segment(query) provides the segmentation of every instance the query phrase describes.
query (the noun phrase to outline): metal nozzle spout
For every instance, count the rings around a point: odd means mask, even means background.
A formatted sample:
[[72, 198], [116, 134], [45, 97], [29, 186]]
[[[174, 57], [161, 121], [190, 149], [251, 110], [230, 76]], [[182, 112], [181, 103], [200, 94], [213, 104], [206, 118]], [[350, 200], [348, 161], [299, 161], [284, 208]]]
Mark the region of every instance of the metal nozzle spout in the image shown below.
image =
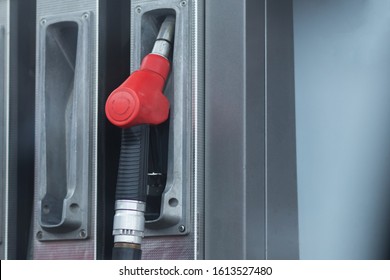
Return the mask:
[[166, 57], [164, 58], [168, 58], [172, 45], [173, 41], [175, 22], [175, 18], [172, 16], [167, 16], [161, 26], [154, 45], [152, 52], [153, 54], [157, 54]]
[[175, 18], [172, 16], [167, 16], [160, 28], [159, 32], [157, 36], [157, 40], [165, 40], [171, 43], [172, 43], [174, 32], [175, 22]]

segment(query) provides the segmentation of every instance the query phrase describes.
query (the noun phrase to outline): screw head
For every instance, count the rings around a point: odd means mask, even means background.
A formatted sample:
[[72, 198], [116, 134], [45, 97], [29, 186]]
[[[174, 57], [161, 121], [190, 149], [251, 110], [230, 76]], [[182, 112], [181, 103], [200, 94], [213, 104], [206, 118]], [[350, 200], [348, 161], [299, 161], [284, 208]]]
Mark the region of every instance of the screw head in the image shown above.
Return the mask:
[[85, 230], [83, 228], [81, 231], [80, 229], [79, 236], [82, 238], [86, 238], [87, 234]]
[[185, 7], [187, 5], [187, 1], [184, 0], [180, 2], [180, 6], [183, 7]]
[[47, 21], [46, 19], [43, 19], [40, 21], [41, 25], [45, 25]]
[[41, 240], [43, 238], [43, 234], [42, 231], [38, 231], [36, 234], [36, 238], [39, 240]]
[[89, 18], [89, 14], [88, 13], [84, 13], [82, 16], [83, 19], [88, 19]]
[[178, 231], [182, 233], [185, 232], [186, 229], [184, 225], [181, 225], [177, 228], [180, 230]]
[[142, 8], [139, 6], [138, 5], [135, 9], [136, 12], [140, 14], [142, 12]]

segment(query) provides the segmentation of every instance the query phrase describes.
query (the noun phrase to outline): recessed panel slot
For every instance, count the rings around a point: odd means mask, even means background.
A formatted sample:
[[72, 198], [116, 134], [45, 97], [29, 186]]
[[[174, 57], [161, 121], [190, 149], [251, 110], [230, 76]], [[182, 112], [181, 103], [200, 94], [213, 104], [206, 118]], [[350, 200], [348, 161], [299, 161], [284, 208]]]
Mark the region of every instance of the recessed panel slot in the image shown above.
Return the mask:
[[171, 62], [171, 71], [165, 87], [164, 92], [170, 103], [170, 116], [166, 122], [157, 126], [150, 126], [148, 172], [147, 202], [145, 232], [145, 236], [183, 235], [188, 234], [190, 230], [191, 154], [192, 125], [191, 120], [191, 104], [192, 100], [191, 89], [191, 47], [189, 27], [190, 19], [189, 15], [190, 3], [186, 1], [175, 1], [169, 0], [144, 2], [146, 1], [132, 1], [131, 44], [131, 71], [138, 69], [143, 57], [151, 52], [162, 22], [168, 16], [175, 16], [175, 31], [173, 49], [169, 58]]
[[[49, 228], [52, 227], [60, 226], [63, 214], [63, 205], [65, 198], [73, 193], [75, 187], [70, 184], [71, 171], [70, 164], [71, 155], [73, 147], [71, 141], [72, 133], [72, 125], [75, 125], [77, 115], [73, 110], [75, 105], [74, 98], [74, 85], [78, 30], [78, 26], [76, 22], [61, 22], [50, 25], [47, 29], [46, 35], [45, 94], [45, 107], [46, 121], [45, 125], [46, 137], [46, 178], [47, 182], [46, 193], [42, 200], [41, 209], [41, 219], [42, 225]], [[69, 230], [79, 226], [79, 223], [64, 225]]]
[[90, 49], [89, 26], [91, 22], [91, 13], [87, 12], [62, 16], [41, 18], [39, 24], [36, 111], [36, 186], [39, 190], [38, 207], [38, 229], [35, 235], [38, 240], [84, 239], [88, 237], [89, 192], [91, 183], [90, 160], [90, 144], [91, 140], [90, 129], [92, 125], [89, 113], [92, 107], [90, 68]]

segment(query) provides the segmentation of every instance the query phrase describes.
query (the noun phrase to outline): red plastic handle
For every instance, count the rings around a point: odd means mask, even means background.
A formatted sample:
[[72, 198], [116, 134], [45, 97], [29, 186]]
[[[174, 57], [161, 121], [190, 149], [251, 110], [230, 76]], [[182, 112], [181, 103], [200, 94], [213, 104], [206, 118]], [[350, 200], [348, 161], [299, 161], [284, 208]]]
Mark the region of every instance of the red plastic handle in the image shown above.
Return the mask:
[[141, 124], [159, 124], [167, 120], [169, 112], [169, 102], [162, 92], [164, 85], [169, 73], [170, 65], [169, 61], [165, 58], [159, 55], [153, 54], [148, 54], [143, 60], [140, 69], [132, 73], [127, 80], [111, 93], [106, 102], [105, 111], [107, 117], [112, 124], [122, 128], [126, 128]]

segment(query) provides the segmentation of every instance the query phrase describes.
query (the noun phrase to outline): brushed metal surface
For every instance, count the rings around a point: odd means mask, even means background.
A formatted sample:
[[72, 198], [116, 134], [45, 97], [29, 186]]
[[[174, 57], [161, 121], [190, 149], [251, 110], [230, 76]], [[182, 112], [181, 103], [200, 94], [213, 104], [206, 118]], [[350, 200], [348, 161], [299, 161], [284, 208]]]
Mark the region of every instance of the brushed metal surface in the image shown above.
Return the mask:
[[[204, 14], [203, 1], [174, 1], [170, 0], [162, 1], [143, 1], [132, 1], [131, 12], [133, 18], [138, 11], [142, 13], [155, 9], [173, 9], [176, 13], [176, 34], [184, 35], [185, 41], [175, 40], [174, 51], [182, 56], [173, 61], [174, 76], [175, 82], [179, 81], [183, 84], [175, 84], [175, 94], [181, 94], [186, 95], [182, 102], [174, 101], [179, 103], [175, 106], [183, 106], [180, 110], [187, 110], [184, 115], [190, 125], [181, 135], [177, 133], [181, 130], [175, 130], [177, 141], [183, 141], [185, 155], [175, 154], [175, 166], [184, 159], [186, 169], [182, 171], [184, 187], [188, 187], [189, 191], [183, 198], [187, 200], [188, 207], [184, 214], [186, 235], [171, 236], [173, 231], [162, 232], [163, 236], [147, 236], [142, 244], [143, 254], [143, 259], [203, 259], [204, 207], [204, 90], [203, 85], [204, 81], [203, 72], [204, 63], [203, 36]], [[141, 51], [134, 53], [134, 49], [137, 45], [135, 26], [132, 26], [131, 39], [132, 52], [131, 67], [133, 71], [140, 62]], [[172, 229], [177, 232], [180, 224]]]
[[206, 171], [205, 194], [206, 198], [205, 239], [205, 258], [210, 259], [294, 259], [299, 258], [298, 236], [295, 146], [295, 119], [292, 24], [292, 0], [254, 0], [238, 1], [232, 0], [206, 1], [206, 66], [205, 85], [206, 107]]
[[[36, 206], [40, 198], [39, 187], [35, 188], [34, 226], [32, 236], [32, 243], [31, 258], [36, 259], [96, 259], [96, 226], [97, 172], [97, 105], [98, 61], [98, 32], [99, 0], [85, 0], [81, 1], [75, 0], [54, 1], [48, 0], [37, 0], [37, 34], [39, 34], [39, 28], [38, 24], [46, 17], [64, 16], [71, 13], [91, 13], [90, 38], [88, 44], [90, 59], [88, 74], [91, 81], [89, 91], [82, 94], [87, 94], [90, 105], [89, 150], [89, 156], [84, 159], [88, 161], [89, 182], [88, 182], [90, 190], [89, 200], [89, 233], [87, 239], [68, 241], [54, 241], [42, 242], [37, 239], [37, 235], [39, 231], [39, 223], [38, 218], [40, 214], [39, 207]], [[39, 49], [39, 40], [37, 40], [37, 46]], [[37, 67], [41, 63], [37, 60]]]
[[8, 205], [8, 126], [8, 49], [9, 42], [7, 34], [9, 31], [9, 0], [0, 0], [0, 259], [6, 259], [7, 255], [7, 231], [8, 221], [7, 217]]

